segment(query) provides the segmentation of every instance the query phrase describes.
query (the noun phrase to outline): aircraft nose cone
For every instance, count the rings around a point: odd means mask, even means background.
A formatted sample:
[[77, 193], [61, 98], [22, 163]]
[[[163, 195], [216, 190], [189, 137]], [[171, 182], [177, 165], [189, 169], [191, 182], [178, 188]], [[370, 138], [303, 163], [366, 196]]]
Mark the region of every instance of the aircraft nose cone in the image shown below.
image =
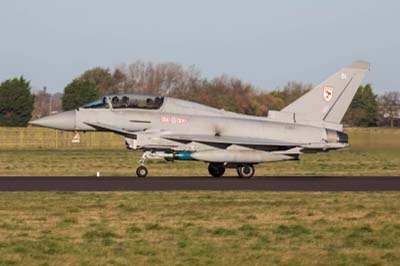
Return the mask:
[[58, 114], [47, 116], [30, 122], [28, 123], [32, 125], [44, 127], [57, 129], [64, 130], [76, 130], [75, 126], [76, 114], [75, 110], [71, 111], [63, 112]]

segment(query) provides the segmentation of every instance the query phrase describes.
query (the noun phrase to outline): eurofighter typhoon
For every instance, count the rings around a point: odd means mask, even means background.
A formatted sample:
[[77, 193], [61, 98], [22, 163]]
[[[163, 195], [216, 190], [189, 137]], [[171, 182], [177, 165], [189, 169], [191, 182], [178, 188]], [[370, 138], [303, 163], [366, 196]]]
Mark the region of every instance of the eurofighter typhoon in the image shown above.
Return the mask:
[[163, 158], [167, 160], [191, 160], [207, 162], [210, 176], [221, 177], [227, 168], [235, 168], [240, 178], [251, 178], [255, 173], [256, 164], [299, 159], [300, 154], [322, 152], [348, 147], [348, 136], [344, 133], [341, 121], [369, 67], [368, 62], [356, 61], [337, 72], [281, 111], [269, 111], [268, 117], [252, 116], [230, 112], [183, 100], [163, 96], [132, 94], [123, 94], [109, 95], [71, 111], [64, 112], [35, 120], [31, 124], [55, 129], [71, 131], [108, 131], [124, 136], [127, 148], [133, 150], [142, 150], [143, 154], [136, 172], [138, 177], [145, 177], [149, 174], [145, 164], [146, 159]]

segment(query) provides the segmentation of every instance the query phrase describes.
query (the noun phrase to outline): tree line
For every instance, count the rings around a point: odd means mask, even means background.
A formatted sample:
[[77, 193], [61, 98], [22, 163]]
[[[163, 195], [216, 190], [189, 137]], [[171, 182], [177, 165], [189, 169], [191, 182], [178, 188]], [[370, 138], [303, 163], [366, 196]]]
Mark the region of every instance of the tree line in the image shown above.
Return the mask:
[[[154, 94], [173, 97], [200, 103], [230, 111], [253, 115], [266, 116], [269, 110], [280, 110], [307, 92], [312, 88], [311, 84], [306, 84], [299, 82], [290, 82], [282, 87], [268, 92], [257, 90], [252, 84], [244, 82], [240, 79], [224, 75], [211, 79], [203, 78], [199, 70], [194, 67], [185, 68], [175, 63], [164, 63], [155, 64], [137, 61], [129, 65], [121, 65], [112, 70], [108, 68], [98, 67], [87, 70], [70, 82], [64, 89], [64, 93], [49, 94], [45, 89], [32, 95], [30, 83], [22, 77], [4, 81], [0, 85], [0, 126], [25, 126], [30, 119], [45, 116], [59, 111], [75, 109], [85, 103], [95, 100], [104, 95], [120, 93], [131, 93]], [[374, 92], [372, 85], [368, 84], [359, 88], [344, 118], [343, 123], [348, 126], [400, 126], [400, 92], [388, 92], [378, 97]]]

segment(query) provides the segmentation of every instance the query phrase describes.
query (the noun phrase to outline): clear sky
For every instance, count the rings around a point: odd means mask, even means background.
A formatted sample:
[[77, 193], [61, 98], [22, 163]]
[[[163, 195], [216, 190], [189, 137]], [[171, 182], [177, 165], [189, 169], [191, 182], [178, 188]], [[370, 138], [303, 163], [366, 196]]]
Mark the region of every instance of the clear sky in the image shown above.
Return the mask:
[[258, 0], [239, 1], [231, 0], [180, 0], [156, 1], [116, 0], [112, 1], [98, 0], [24, 0], [5, 0], [0, 2], [0, 81], [15, 76], [24, 75], [36, 89], [46, 85], [51, 92], [62, 91], [66, 84], [85, 70], [97, 66], [113, 67], [122, 63], [129, 63], [139, 60], [157, 62], [176, 62], [186, 66], [195, 65], [205, 77], [210, 78], [223, 74], [228, 74], [252, 83], [261, 90], [271, 90], [292, 80], [316, 84], [335, 72], [342, 66], [354, 60], [363, 59], [371, 62], [371, 71], [365, 81], [372, 83], [376, 91], [400, 90], [400, 1], [356, 0], [315, 1], [307, 0], [278, 1]]

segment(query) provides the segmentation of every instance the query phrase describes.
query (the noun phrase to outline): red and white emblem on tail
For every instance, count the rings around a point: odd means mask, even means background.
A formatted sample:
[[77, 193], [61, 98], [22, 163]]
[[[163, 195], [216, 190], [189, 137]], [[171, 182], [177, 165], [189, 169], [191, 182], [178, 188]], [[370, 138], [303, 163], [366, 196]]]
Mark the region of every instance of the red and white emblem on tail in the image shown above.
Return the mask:
[[324, 86], [323, 89], [323, 96], [324, 100], [328, 102], [332, 99], [333, 95], [334, 88], [331, 86]]

